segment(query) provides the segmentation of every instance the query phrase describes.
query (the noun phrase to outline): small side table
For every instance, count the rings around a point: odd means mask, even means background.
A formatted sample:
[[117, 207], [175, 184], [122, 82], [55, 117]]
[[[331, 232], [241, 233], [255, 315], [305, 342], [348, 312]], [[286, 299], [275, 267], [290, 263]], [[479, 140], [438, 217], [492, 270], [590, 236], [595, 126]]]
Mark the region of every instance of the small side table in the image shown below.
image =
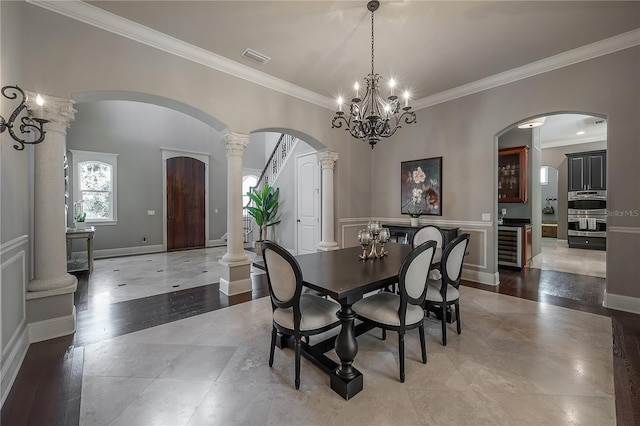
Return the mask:
[[[84, 229], [68, 228], [66, 230], [67, 254], [67, 271], [69, 272], [88, 271], [90, 274], [93, 270], [93, 240], [95, 232], [95, 227], [91, 226]], [[73, 239], [85, 239], [87, 246], [87, 257], [74, 257], [73, 250]]]

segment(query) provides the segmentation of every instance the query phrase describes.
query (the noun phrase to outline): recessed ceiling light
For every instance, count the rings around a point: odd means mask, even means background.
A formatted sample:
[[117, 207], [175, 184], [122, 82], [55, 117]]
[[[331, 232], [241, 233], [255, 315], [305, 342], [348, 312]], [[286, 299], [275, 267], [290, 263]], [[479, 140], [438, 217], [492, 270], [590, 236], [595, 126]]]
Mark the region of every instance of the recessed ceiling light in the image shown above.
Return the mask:
[[586, 133], [583, 131], [579, 131], [575, 134], [578, 135], [582, 135]]
[[545, 122], [546, 121], [546, 117], [538, 117], [522, 123], [517, 126], [521, 129], [525, 129], [542, 126]]

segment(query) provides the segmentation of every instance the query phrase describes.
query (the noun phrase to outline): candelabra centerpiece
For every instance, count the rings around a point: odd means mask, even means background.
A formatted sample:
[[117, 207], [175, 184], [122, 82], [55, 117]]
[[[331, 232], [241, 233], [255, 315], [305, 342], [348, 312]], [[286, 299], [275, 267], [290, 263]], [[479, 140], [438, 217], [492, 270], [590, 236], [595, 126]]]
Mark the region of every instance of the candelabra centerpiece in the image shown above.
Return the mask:
[[388, 228], [383, 228], [378, 221], [369, 221], [367, 228], [361, 229], [358, 234], [358, 240], [364, 252], [358, 257], [362, 260], [381, 258], [389, 253], [384, 248], [389, 239], [390, 234]]

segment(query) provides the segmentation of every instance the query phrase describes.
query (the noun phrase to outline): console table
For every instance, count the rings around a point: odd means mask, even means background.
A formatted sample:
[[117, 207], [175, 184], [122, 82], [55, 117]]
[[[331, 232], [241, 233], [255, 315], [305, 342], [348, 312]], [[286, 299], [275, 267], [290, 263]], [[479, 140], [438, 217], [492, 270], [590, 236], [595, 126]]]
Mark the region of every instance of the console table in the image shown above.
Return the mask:
[[[85, 229], [67, 228], [66, 231], [67, 253], [67, 271], [69, 272], [88, 271], [90, 274], [93, 270], [93, 240], [95, 232], [95, 227], [88, 227]], [[77, 239], [86, 240], [87, 253], [86, 257], [75, 256], [73, 252], [73, 240]]]
[[[424, 225], [416, 227], [403, 224], [382, 224], [382, 226], [388, 228], [391, 236], [396, 242], [408, 244], [410, 243], [414, 233]], [[443, 235], [443, 247], [447, 247], [448, 243], [457, 237], [459, 229], [458, 227], [452, 228], [439, 227]]]

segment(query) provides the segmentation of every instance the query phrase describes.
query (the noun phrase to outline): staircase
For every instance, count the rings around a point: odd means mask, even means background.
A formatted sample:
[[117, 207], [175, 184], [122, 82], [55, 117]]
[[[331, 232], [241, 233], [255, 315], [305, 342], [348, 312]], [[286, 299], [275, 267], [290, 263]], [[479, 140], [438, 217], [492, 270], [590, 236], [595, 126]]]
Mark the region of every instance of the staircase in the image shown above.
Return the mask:
[[[289, 155], [293, 150], [298, 140], [296, 137], [282, 133], [273, 150], [258, 180], [256, 187], [262, 188], [266, 185], [270, 185], [275, 182]], [[253, 219], [247, 212], [246, 207], [250, 206], [251, 202], [250, 200], [243, 210], [243, 225], [244, 243], [250, 243], [249, 236], [253, 231]]]

